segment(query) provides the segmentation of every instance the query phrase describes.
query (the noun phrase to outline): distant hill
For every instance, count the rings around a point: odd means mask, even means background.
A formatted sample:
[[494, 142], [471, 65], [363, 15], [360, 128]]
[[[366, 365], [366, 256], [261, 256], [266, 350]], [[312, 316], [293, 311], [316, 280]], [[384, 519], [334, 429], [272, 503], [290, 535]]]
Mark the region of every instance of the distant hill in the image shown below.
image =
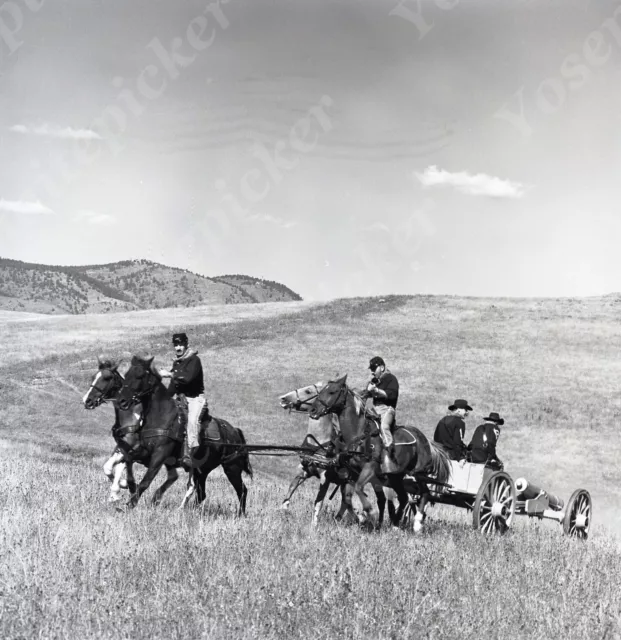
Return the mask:
[[210, 278], [181, 269], [167, 266], [146, 260], [133, 260], [107, 264], [69, 267], [45, 265], [0, 258], [0, 310], [56, 314], [102, 313], [154, 308], [199, 306], [205, 304], [231, 304], [290, 301], [303, 299], [283, 284], [243, 275], [229, 275]]

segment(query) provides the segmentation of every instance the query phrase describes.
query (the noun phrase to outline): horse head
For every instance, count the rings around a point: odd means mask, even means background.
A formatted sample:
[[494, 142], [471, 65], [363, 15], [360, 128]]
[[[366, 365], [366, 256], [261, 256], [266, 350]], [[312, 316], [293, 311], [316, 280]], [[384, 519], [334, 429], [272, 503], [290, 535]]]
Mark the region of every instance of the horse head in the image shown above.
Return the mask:
[[93, 377], [89, 389], [83, 398], [83, 403], [86, 409], [94, 409], [107, 400], [114, 398], [122, 386], [123, 382], [123, 378], [118, 371], [119, 364], [109, 359], [105, 359], [98, 355], [98, 371]]
[[330, 413], [340, 413], [344, 408], [346, 403], [348, 388], [346, 383], [347, 379], [347, 373], [346, 375], [333, 381], [329, 381], [320, 392], [312, 405], [310, 413], [310, 417], [316, 420]]
[[161, 379], [153, 364], [154, 357], [142, 358], [138, 356], [133, 356], [130, 367], [125, 376], [123, 384], [119, 392], [117, 400], [119, 407], [123, 410], [128, 410], [131, 406], [140, 402], [143, 397], [151, 394], [155, 389]]
[[309, 412], [312, 404], [326, 384], [322, 380], [320, 382], [297, 389], [279, 397], [280, 406], [285, 409], [301, 412]]

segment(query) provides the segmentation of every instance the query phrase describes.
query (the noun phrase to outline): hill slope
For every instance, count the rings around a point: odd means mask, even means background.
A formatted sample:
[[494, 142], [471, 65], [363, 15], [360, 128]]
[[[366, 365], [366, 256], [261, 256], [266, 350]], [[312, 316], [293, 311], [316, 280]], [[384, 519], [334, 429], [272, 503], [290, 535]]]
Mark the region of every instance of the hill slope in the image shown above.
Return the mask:
[[181, 269], [167, 266], [146, 260], [135, 260], [99, 265], [64, 267], [30, 263], [0, 258], [0, 309], [4, 310], [56, 314], [102, 313], [166, 307], [188, 307], [209, 304], [225, 304], [275, 302], [301, 300], [300, 296], [282, 284], [247, 276], [226, 276], [210, 278]]

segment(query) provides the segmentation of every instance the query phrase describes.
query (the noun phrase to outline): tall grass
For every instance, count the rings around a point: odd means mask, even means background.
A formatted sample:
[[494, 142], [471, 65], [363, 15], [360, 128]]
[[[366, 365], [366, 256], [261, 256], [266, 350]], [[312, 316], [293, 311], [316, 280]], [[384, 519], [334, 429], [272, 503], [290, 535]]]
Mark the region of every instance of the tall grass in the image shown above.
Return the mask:
[[[385, 302], [359, 299], [296, 307], [273, 305], [242, 318], [219, 316], [217, 321], [177, 310], [145, 316], [132, 327], [130, 313], [114, 328], [114, 316], [16, 320], [0, 330], [11, 346], [0, 363], [0, 460], [0, 637], [7, 638], [278, 638], [621, 638], [621, 602], [618, 595], [621, 559], [617, 538], [620, 477], [616, 354], [621, 342], [617, 308], [607, 300], [535, 301], [392, 297]], [[302, 487], [287, 515], [277, 510], [298, 460], [294, 457], [256, 457], [255, 480], [249, 482], [248, 519], [236, 520], [236, 494], [219, 471], [208, 480], [209, 498], [200, 510], [178, 511], [185, 483], [173, 486], [159, 509], [148, 506], [149, 493], [132, 514], [119, 514], [106, 503], [108, 484], [100, 470], [110, 449], [111, 408], [85, 412], [76, 389], [85, 392], [101, 351], [118, 356], [150, 351], [161, 365], [171, 359], [170, 328], [187, 330], [202, 355], [212, 411], [242, 428], [249, 442], [299, 444], [305, 429], [305, 418], [279, 410], [277, 396], [298, 386], [348, 372], [351, 385], [363, 385], [369, 356], [382, 354], [402, 382], [398, 422], [415, 424], [429, 434], [453, 398], [466, 397], [476, 409], [467, 436], [489, 410], [499, 410], [506, 420], [498, 449], [511, 476], [523, 475], [567, 499], [574, 488], [584, 487], [594, 495], [595, 525], [586, 545], [563, 537], [557, 523], [519, 519], [508, 536], [485, 538], [472, 530], [470, 513], [446, 507], [431, 508], [425, 535], [386, 528], [377, 535], [331, 522], [331, 504], [316, 531], [309, 525], [315, 485]]]

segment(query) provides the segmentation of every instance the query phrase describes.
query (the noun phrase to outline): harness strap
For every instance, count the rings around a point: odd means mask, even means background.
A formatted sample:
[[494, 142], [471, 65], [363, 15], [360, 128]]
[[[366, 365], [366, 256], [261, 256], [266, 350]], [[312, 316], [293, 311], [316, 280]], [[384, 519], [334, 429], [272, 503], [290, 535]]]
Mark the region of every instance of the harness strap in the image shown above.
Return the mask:
[[119, 427], [113, 427], [112, 431], [115, 437], [121, 438], [131, 433], [136, 433], [140, 431], [140, 425], [129, 425], [131, 426]]
[[184, 439], [179, 437], [175, 431], [170, 429], [149, 429], [141, 432], [142, 439], [144, 439], [164, 436], [177, 441], [181, 441]]

